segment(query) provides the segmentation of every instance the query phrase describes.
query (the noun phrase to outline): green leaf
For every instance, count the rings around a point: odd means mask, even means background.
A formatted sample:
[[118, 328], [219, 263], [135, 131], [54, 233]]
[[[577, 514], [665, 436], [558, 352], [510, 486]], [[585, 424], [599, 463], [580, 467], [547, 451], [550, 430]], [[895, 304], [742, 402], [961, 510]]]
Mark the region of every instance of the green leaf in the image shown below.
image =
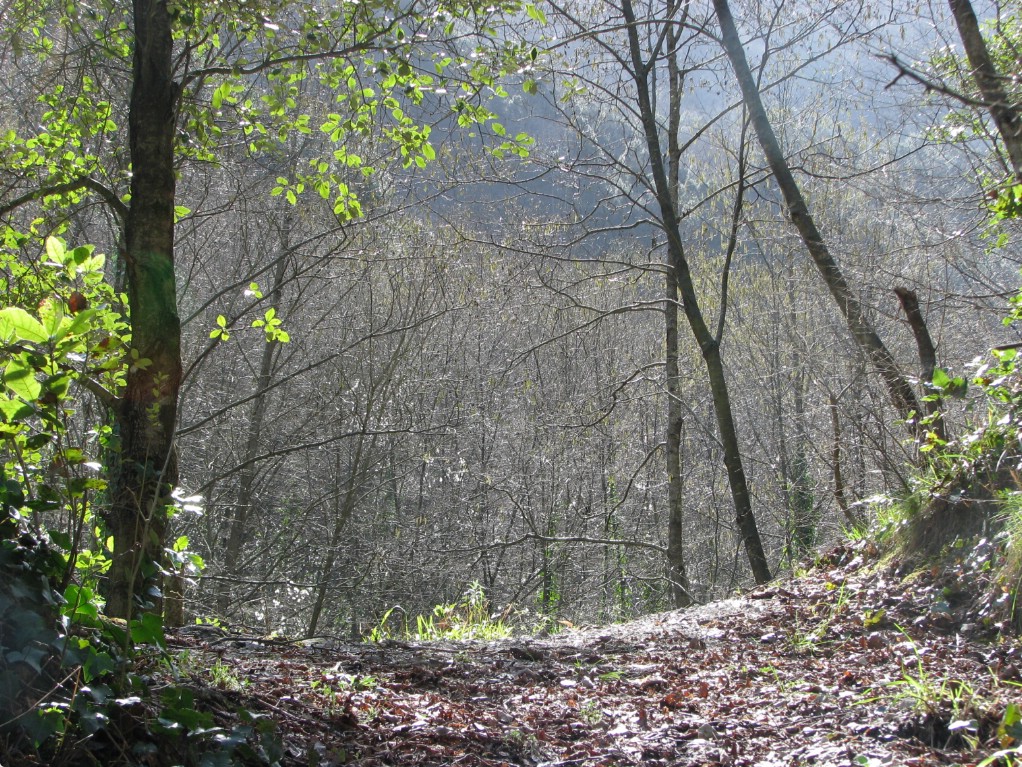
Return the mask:
[[1006, 747], [1018, 744], [1022, 739], [1022, 711], [1017, 704], [1011, 703], [1006, 708], [997, 730], [998, 739], [1002, 747]]
[[39, 343], [47, 341], [49, 336], [42, 324], [25, 310], [19, 307], [8, 307], [0, 311], [0, 341], [7, 343], [21, 341], [26, 341]]
[[63, 265], [66, 261], [66, 249], [63, 242], [54, 237], [48, 237], [45, 244], [47, 259], [56, 264]]
[[42, 322], [48, 337], [56, 337], [58, 341], [63, 336], [59, 333], [60, 327], [66, 316], [62, 302], [56, 300], [48, 299], [41, 303], [39, 310], [39, 317]]
[[15, 359], [8, 364], [4, 372], [4, 382], [12, 392], [26, 400], [32, 401], [38, 398], [42, 388], [40, 382], [35, 379], [35, 370], [26, 365], [19, 359]]
[[158, 615], [147, 613], [142, 615], [140, 619], [131, 622], [131, 637], [133, 642], [144, 644], [154, 644], [164, 648], [165, 640], [162, 618]]
[[93, 621], [98, 621], [98, 609], [95, 603], [95, 594], [91, 589], [71, 584], [66, 589], [64, 595], [66, 603], [62, 608], [62, 613], [75, 621], [80, 621], [84, 618]]
[[75, 264], [79, 265], [83, 265], [92, 254], [94, 250], [94, 246], [90, 245], [83, 245], [74, 248], [71, 255]]
[[0, 399], [0, 412], [4, 417], [5, 421], [9, 423], [14, 423], [30, 417], [35, 413], [35, 409], [29, 405], [17, 400], [9, 399]]
[[65, 337], [69, 337], [86, 332], [92, 329], [92, 321], [96, 318], [99, 313], [96, 309], [89, 308], [81, 311], [76, 314], [71, 322], [64, 330]]
[[544, 26], [547, 22], [546, 17], [542, 10], [533, 4], [530, 3], [525, 5], [525, 10], [528, 16], [540, 24]]

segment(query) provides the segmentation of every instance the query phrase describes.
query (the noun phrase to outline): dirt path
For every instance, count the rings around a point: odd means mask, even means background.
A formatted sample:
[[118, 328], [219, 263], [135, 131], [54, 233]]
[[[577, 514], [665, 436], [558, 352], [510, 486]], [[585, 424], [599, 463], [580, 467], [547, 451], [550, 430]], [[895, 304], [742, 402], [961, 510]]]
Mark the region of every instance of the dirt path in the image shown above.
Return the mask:
[[267, 714], [277, 722], [285, 744], [285, 765], [478, 765], [753, 765], [760, 767], [799, 765], [903, 765], [974, 764], [1002, 745], [1014, 745], [1011, 728], [998, 727], [1008, 706], [1022, 703], [1019, 642], [992, 639], [978, 617], [956, 609], [956, 574], [905, 582], [891, 571], [865, 565], [862, 552], [843, 547], [829, 555], [829, 561], [802, 579], [683, 612], [664, 613], [628, 623], [544, 638], [492, 642], [390, 643], [314, 649], [266, 644], [237, 638], [177, 635], [174, 643], [188, 648], [198, 684], [208, 684], [215, 663], [222, 691], [206, 694], [204, 703], [228, 720], [239, 705]]

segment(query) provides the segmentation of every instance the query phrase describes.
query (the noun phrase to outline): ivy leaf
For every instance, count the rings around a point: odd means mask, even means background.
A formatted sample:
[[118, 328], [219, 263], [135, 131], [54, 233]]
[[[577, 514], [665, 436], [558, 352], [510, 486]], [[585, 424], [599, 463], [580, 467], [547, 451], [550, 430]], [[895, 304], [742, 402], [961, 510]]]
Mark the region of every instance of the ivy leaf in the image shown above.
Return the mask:
[[154, 644], [160, 647], [165, 647], [162, 617], [149, 613], [142, 615], [140, 619], [132, 621], [130, 627], [132, 642], [147, 644]]

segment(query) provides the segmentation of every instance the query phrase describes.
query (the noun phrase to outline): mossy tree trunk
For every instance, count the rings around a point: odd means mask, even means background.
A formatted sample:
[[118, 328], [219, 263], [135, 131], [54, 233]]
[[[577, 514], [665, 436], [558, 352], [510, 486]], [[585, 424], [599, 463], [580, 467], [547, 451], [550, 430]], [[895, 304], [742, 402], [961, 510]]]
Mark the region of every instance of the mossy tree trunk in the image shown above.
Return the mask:
[[129, 108], [129, 135], [132, 176], [123, 255], [132, 328], [131, 357], [124, 393], [113, 412], [114, 440], [108, 506], [104, 515], [115, 550], [105, 586], [108, 616], [129, 618], [139, 599], [155, 612], [162, 608], [158, 589], [171, 492], [179, 476], [174, 446], [179, 391], [182, 377], [180, 323], [177, 306], [174, 260], [174, 224], [175, 196], [174, 140], [179, 89], [172, 76], [172, 30], [166, 0], [133, 0], [134, 42], [131, 98]]

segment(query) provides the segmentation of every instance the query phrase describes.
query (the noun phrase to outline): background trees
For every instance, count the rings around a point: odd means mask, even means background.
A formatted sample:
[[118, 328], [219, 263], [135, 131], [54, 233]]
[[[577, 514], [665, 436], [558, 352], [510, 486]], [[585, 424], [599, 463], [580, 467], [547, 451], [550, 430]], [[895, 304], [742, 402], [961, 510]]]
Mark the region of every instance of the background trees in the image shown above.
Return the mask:
[[[86, 497], [65, 488], [36, 506], [8, 498], [40, 530], [73, 531], [75, 552], [113, 540], [112, 570], [69, 568], [69, 580], [104, 577], [110, 614], [127, 615], [158, 567], [189, 577], [187, 611], [295, 634], [360, 634], [383, 620], [426, 613], [479, 582], [493, 606], [531, 626], [563, 620], [612, 620], [726, 591], [784, 567], [866, 513], [865, 499], [900, 490], [918, 447], [897, 424], [931, 388], [901, 371], [917, 371], [915, 342], [892, 287], [914, 290], [936, 343], [937, 365], [955, 373], [1000, 335], [1001, 299], [1017, 280], [1009, 229], [999, 250], [981, 236], [983, 182], [972, 169], [997, 167], [981, 147], [981, 129], [957, 134], [963, 109], [937, 89], [928, 97], [867, 54], [892, 51], [906, 72], [947, 78], [950, 64], [907, 8], [829, 2], [821, 15], [800, 3], [734, 2], [728, 48], [710, 3], [507, 6], [520, 40], [487, 9], [465, 6], [457, 19], [436, 8], [359, 4], [322, 10], [290, 2], [228, 16], [220, 6], [144, 5], [38, 9], [4, 30], [7, 102], [2, 147], [8, 300], [34, 315], [44, 292], [74, 321], [81, 296], [106, 313], [85, 358], [64, 361], [79, 388], [60, 389], [82, 461], [111, 467]], [[50, 234], [106, 251], [106, 288], [86, 291], [77, 272], [40, 292], [24, 289]], [[778, 172], [787, 168], [844, 278], [841, 307], [855, 307], [852, 331], [804, 249], [820, 238], [794, 229]], [[8, 427], [37, 406], [51, 377], [10, 337], [5, 340]], [[856, 341], [864, 328], [883, 340], [891, 366], [869, 364]], [[748, 115], [761, 112], [778, 139], [768, 154], [754, 141]], [[38, 461], [47, 466], [64, 448], [40, 422]], [[25, 461], [9, 438], [6, 472], [15, 483], [28, 482]], [[740, 48], [750, 60], [740, 88], [730, 60]], [[956, 429], [968, 415], [952, 402], [943, 416]], [[197, 559], [163, 550], [182, 540], [204, 565]]]

